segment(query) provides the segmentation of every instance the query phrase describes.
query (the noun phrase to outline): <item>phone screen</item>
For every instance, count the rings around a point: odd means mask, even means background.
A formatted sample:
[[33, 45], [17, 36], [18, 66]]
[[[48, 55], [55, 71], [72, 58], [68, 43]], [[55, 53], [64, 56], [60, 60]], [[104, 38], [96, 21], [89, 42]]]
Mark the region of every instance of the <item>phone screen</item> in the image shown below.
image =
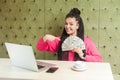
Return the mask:
[[45, 72], [51, 73], [55, 72], [58, 68], [59, 67], [51, 67]]

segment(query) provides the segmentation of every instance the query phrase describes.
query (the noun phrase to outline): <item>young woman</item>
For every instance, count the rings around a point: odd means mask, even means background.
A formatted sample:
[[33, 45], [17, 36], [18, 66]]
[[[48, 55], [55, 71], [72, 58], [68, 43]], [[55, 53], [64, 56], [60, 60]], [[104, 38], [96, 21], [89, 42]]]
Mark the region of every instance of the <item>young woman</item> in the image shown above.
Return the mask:
[[[74, 8], [66, 15], [65, 19], [65, 23], [63, 32], [61, 36], [60, 37], [56, 37], [52, 35], [48, 34], [47, 34], [41, 38], [39, 40], [36, 46], [36, 48], [40, 51], [56, 52], [57, 52], [58, 58], [58, 60], [62, 60], [73, 61], [80, 60], [90, 62], [102, 62], [102, 58], [95, 45], [91, 39], [89, 37], [85, 36], [84, 35], [84, 25], [81, 17], [80, 16], [81, 13], [79, 9], [75, 8]], [[75, 36], [76, 36], [80, 38], [84, 41], [85, 45], [85, 50], [83, 51], [80, 47], [76, 47], [68, 51], [62, 51], [62, 44], [67, 37], [72, 36], [70, 35]]]

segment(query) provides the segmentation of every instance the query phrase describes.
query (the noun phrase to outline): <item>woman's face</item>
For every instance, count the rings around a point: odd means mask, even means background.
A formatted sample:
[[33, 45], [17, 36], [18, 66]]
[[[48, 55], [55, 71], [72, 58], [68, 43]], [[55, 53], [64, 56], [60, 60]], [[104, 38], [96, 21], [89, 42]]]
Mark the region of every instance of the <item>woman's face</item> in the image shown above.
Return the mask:
[[70, 35], [77, 35], [77, 30], [79, 27], [79, 25], [75, 18], [69, 18], [71, 17], [67, 18], [66, 18], [64, 27], [67, 34]]

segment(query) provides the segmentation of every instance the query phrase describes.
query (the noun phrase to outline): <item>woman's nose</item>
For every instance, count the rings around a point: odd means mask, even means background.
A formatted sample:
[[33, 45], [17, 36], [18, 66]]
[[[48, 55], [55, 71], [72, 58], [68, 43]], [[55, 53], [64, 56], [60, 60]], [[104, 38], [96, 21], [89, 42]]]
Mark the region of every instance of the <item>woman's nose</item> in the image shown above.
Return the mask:
[[67, 25], [65, 26], [68, 28], [71, 26]]

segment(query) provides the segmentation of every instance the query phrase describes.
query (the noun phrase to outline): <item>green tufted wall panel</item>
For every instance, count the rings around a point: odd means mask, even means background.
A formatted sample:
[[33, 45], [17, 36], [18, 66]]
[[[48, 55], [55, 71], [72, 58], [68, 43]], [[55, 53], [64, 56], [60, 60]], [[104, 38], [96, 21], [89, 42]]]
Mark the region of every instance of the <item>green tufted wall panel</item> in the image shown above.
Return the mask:
[[48, 52], [40, 52], [36, 50], [35, 46], [39, 38], [43, 36], [44, 34], [49, 33], [58, 36], [62, 33], [63, 28], [64, 24], [64, 19], [66, 15], [71, 8], [76, 7], [80, 9], [81, 11], [81, 16], [84, 22], [85, 28], [85, 34], [91, 37], [102, 55], [105, 62], [110, 62], [115, 78], [117, 80], [120, 78], [120, 68], [119, 70], [120, 62], [119, 64], [120, 56], [119, 51], [120, 47], [119, 44], [120, 44], [119, 40], [120, 40], [119, 34], [120, 34], [119, 30], [120, 22], [119, 24], [120, 18], [120, 1], [118, 0], [0, 0], [0, 57], [8, 57], [7, 52], [4, 45], [4, 42], [10, 42], [23, 44], [30, 45], [33, 47], [36, 58], [43, 59], [56, 59], [56, 55], [52, 54], [53, 53], [49, 54]]
[[119, 69], [120, 63], [119, 64], [120, 57], [120, 53], [119, 55], [120, 49], [120, 40], [119, 42], [120, 38], [119, 36], [120, 32], [119, 30], [120, 28], [120, 22], [119, 24], [120, 18], [120, 1], [118, 0], [109, 0], [103, 1], [105, 0], [100, 0], [100, 20], [99, 24], [100, 22], [99, 35], [99, 49], [101, 52], [103, 56], [104, 60], [104, 61], [109, 62], [110, 62], [112, 69], [113, 73], [118, 74], [115, 76], [116, 80], [119, 80], [120, 78], [120, 67]]
[[[44, 35], [45, 30], [44, 27], [44, 0], [37, 1], [33, 0], [0, 0], [0, 57], [8, 57], [7, 53], [5, 49], [4, 42], [10, 42], [24, 44], [28, 45], [32, 45], [34, 50], [35, 50], [35, 45], [38, 39], [38, 37]], [[37, 59], [40, 55], [41, 58], [44, 58], [44, 54], [41, 54], [36, 51], [35, 52]], [[40, 5], [42, 6], [39, 6]]]

